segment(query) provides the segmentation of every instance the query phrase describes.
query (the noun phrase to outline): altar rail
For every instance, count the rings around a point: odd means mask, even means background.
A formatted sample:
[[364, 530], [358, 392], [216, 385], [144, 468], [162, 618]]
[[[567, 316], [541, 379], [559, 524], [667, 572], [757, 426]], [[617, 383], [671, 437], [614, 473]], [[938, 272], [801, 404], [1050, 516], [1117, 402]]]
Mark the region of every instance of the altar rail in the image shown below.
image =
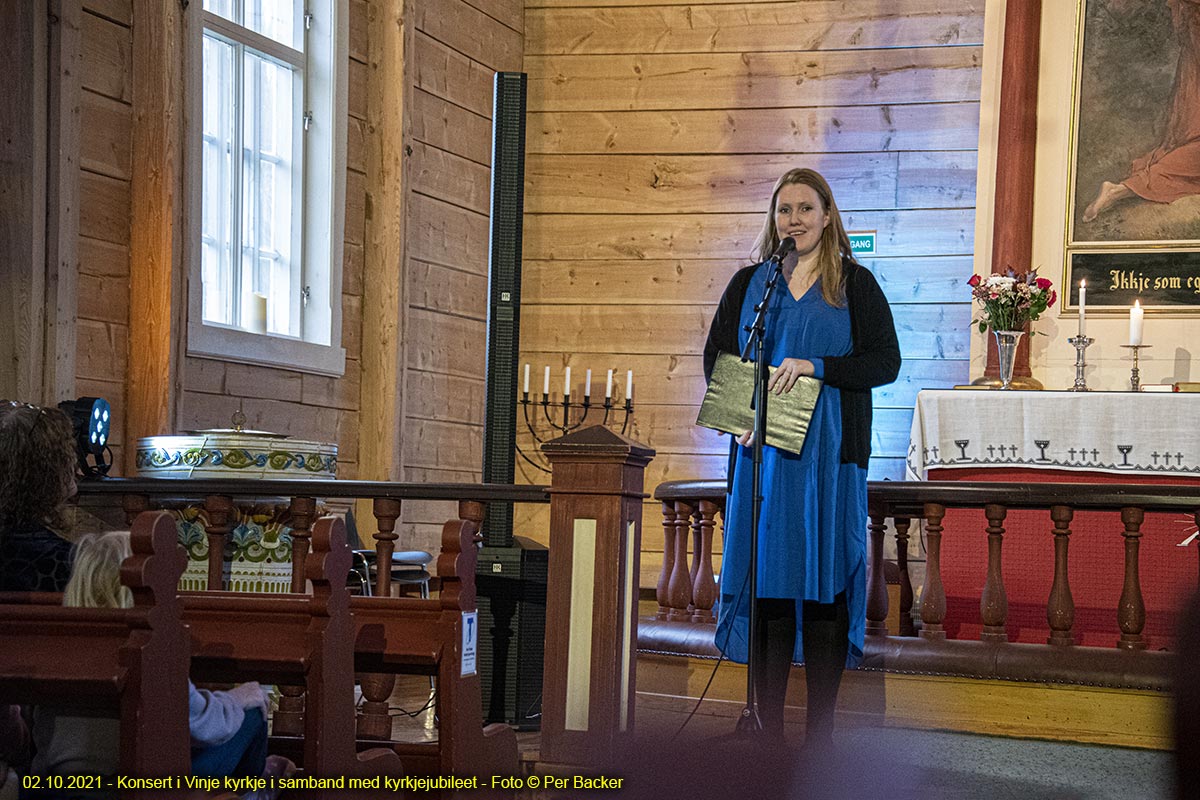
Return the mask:
[[[1200, 526], [1200, 490], [1184, 486], [990, 483], [973, 485], [956, 482], [883, 482], [868, 483], [869, 553], [864, 668], [970, 677], [1075, 683], [1126, 688], [1168, 690], [1169, 654], [1146, 651], [1145, 612], [1138, 567], [1140, 529], [1147, 512], [1187, 512]], [[723, 515], [726, 483], [722, 479], [663, 482], [653, 494], [663, 507], [664, 559], [656, 593], [659, 609], [653, 620], [642, 620], [638, 644], [641, 650], [710, 657], [719, 655], [713, 643], [714, 606], [719, 595], [712, 564], [712, 543], [718, 515]], [[1113, 512], [1126, 545], [1122, 589], [1115, 615], [1116, 648], [1081, 647], [1073, 644], [1074, 607], [1068, 577], [1068, 547], [1071, 520], [1077, 510]], [[1045, 609], [1050, 633], [1046, 645], [1010, 644], [1005, 631], [1008, 607], [1001, 564], [1005, 517], [1010, 509], [1046, 510], [1053, 540], [1054, 578]], [[942, 523], [948, 508], [982, 509], [987, 521], [987, 577], [980, 599], [981, 641], [947, 640], [944, 628], [946, 598], [941, 576]], [[908, 539], [913, 520], [925, 521], [927, 559], [918, 633], [912, 621], [913, 589], [907, 566]], [[882, 550], [889, 519], [895, 532], [899, 581], [898, 636], [888, 636], [889, 603]]]

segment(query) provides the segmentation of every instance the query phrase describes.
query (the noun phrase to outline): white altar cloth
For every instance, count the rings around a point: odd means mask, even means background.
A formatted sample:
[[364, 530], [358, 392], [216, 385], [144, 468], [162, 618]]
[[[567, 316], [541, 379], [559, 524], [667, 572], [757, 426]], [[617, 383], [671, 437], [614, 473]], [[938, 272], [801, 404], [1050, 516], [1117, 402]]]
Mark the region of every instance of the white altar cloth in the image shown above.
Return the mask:
[[906, 461], [906, 480], [926, 480], [928, 469], [977, 468], [1041, 468], [1113, 473], [1200, 476], [1200, 393], [1167, 393], [951, 390], [922, 390], [917, 397]]

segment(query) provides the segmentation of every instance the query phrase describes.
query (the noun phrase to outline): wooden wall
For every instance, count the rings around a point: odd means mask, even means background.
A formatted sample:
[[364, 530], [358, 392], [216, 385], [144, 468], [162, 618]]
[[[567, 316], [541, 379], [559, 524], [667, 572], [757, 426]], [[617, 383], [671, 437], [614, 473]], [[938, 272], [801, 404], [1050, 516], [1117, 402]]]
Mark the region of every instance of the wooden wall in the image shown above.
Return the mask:
[[[635, 369], [637, 407], [630, 433], [659, 452], [647, 473], [647, 491], [663, 480], [723, 476], [728, 440], [693, 425], [704, 389], [700, 355], [714, 306], [732, 273], [749, 262], [773, 181], [790, 166], [810, 165], [829, 177], [848, 229], [878, 231], [878, 257], [866, 260], [891, 300], [905, 361], [899, 381], [877, 391], [871, 477], [901, 478], [915, 394], [922, 387], [951, 385], [967, 380], [969, 297], [962, 282], [971, 274], [984, 0], [862, 0], [723, 4], [666, 0], [528, 0], [524, 68], [531, 75], [521, 345], [540, 382], [541, 364], [553, 364], [558, 394], [565, 364], [582, 379], [583, 370]], [[657, 573], [658, 507], [647, 503], [643, 576]], [[537, 512], [528, 512], [523, 522], [536, 531]], [[538, 483], [543, 477], [527, 467], [525, 479]]]
[[80, 194], [78, 304], [76, 328], [76, 395], [108, 398], [115, 410], [111, 440], [114, 456], [113, 474], [121, 474], [127, 443], [125, 433], [126, 384], [129, 347], [129, 307], [130, 192], [132, 141], [132, 0], [84, 0], [81, 18], [82, 62], [80, 109]]
[[[410, 0], [408, 15], [412, 30], [406, 42], [406, 80], [412, 80], [406, 96], [403, 272], [405, 277], [401, 350], [403, 407], [400, 413], [400, 479], [409, 481], [475, 482], [481, 479], [486, 336], [488, 248], [493, 72], [521, 70], [525, 19], [521, 0]], [[451, 503], [405, 503], [399, 528], [401, 546], [437, 550], [441, 524], [455, 512]]]

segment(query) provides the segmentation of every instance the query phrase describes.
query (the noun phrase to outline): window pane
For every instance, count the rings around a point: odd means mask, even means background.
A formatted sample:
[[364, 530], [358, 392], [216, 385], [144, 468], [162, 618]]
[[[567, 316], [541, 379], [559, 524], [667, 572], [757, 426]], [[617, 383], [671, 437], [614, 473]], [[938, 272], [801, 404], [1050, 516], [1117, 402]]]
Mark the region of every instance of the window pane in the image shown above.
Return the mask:
[[232, 21], [238, 21], [235, 15], [234, 4], [234, 0], [204, 0], [203, 9], [223, 17]]
[[261, 34], [297, 50], [303, 50], [302, 22], [303, 10], [302, 4], [296, 0], [245, 0], [244, 26]]
[[234, 47], [205, 33], [203, 41], [202, 156], [202, 254], [203, 320], [233, 325], [232, 292], [234, 279], [233, 240], [233, 210], [235, 206], [233, 171], [233, 155], [235, 147], [234, 84]]
[[274, 333], [299, 336], [298, 299], [299, 287], [294, 279], [293, 226], [300, 224], [293, 211], [294, 184], [297, 165], [292, 142], [299, 122], [294, 103], [293, 83], [297, 80], [291, 69], [247, 50], [243, 57], [243, 180], [241, 265], [243, 273], [240, 291], [242, 304], [251, 303], [250, 294], [267, 296], [267, 331]]

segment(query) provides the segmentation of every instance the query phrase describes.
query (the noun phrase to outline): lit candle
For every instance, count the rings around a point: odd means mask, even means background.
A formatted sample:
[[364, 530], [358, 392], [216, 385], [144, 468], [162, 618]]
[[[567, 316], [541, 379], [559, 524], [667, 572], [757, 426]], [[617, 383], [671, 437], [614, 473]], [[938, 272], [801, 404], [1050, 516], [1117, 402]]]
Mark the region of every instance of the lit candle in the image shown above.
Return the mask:
[[613, 369], [608, 369], [607, 374], [605, 396], [606, 401], [612, 397]]
[[550, 383], [550, 366], [545, 366], [544, 378], [543, 395], [549, 395]]
[[1086, 325], [1086, 279], [1081, 279], [1079, 287], [1079, 298], [1078, 334], [1079, 339], [1085, 337]]
[[564, 386], [564, 396], [570, 396], [571, 380], [571, 367], [567, 366], [565, 371]]
[[529, 363], [527, 363], [524, 368], [524, 374], [523, 393], [528, 396], [530, 383], [530, 373], [531, 367]]
[[592, 376], [592, 370], [587, 368], [586, 373], [585, 382], [586, 386], [585, 391], [585, 397], [590, 397], [591, 386]]
[[632, 370], [627, 370], [626, 397], [627, 401], [631, 400], [632, 394]]
[[1138, 345], [1142, 344], [1144, 311], [1140, 306], [1140, 301], [1135, 300], [1135, 306], [1131, 308], [1129, 320], [1129, 344], [1134, 345]]

